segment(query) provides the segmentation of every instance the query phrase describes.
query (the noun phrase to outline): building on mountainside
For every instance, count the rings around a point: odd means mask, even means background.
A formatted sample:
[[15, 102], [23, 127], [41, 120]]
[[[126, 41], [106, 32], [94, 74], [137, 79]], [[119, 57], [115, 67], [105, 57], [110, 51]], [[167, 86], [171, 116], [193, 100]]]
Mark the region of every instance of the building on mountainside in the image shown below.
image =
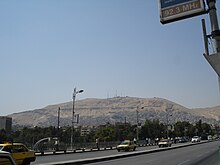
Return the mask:
[[4, 129], [6, 132], [7, 133], [11, 133], [12, 129], [12, 118], [7, 116], [0, 116], [0, 130]]

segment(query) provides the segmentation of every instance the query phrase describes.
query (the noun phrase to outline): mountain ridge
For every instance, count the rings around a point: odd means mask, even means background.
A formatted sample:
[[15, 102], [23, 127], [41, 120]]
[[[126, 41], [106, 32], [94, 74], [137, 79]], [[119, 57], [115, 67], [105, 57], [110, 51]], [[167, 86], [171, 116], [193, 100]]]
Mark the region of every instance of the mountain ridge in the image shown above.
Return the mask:
[[[200, 119], [204, 122], [214, 124], [219, 121], [220, 113], [220, 106], [213, 107], [207, 108], [202, 108], [190, 109], [169, 100], [162, 98], [155, 97], [153, 98], [145, 98], [131, 97], [125, 96], [127, 97], [116, 97], [103, 99], [95, 98], [89, 98], [75, 101], [75, 114], [79, 114], [80, 118], [80, 121], [78, 125], [89, 126], [95, 126], [104, 124], [109, 123], [129, 122], [133, 124], [137, 123], [137, 113], [140, 122], [143, 123], [147, 119], [151, 120], [158, 119], [162, 122], [167, 123], [174, 123], [178, 121], [188, 121], [194, 123]], [[27, 126], [30, 127], [41, 126], [39, 127], [57, 126], [58, 116], [58, 109], [60, 106], [60, 126], [64, 126], [71, 125], [72, 117], [72, 101], [53, 105], [49, 105], [43, 108], [16, 113], [9, 115], [13, 120], [13, 125]]]

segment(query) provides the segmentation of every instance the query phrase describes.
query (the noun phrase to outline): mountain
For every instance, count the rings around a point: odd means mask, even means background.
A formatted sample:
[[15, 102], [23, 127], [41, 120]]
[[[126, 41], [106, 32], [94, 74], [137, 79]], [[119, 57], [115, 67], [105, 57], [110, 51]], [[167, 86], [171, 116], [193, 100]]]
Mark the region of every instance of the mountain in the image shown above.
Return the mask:
[[[108, 123], [129, 122], [133, 124], [137, 123], [137, 120], [142, 123], [147, 119], [151, 120], [154, 119], [158, 119], [162, 122], [167, 123], [174, 123], [178, 121], [188, 121], [194, 123], [201, 119], [204, 123], [205, 122], [212, 124], [218, 122], [220, 114], [220, 106], [215, 107], [211, 108], [189, 109], [185, 107], [168, 100], [161, 98], [147, 98], [125, 97], [115, 97], [104, 99], [90, 98], [76, 101], [74, 110], [75, 114], [79, 114], [79, 124], [77, 125], [82, 125], [86, 126], [91, 125], [100, 125]], [[64, 126], [71, 125], [72, 118], [72, 114], [73, 102], [67, 102], [62, 104], [50, 105], [44, 108], [29, 111], [25, 111], [20, 113], [16, 113], [9, 115], [13, 120], [13, 125], [25, 126], [32, 127], [37, 126], [44, 127], [53, 126], [57, 126], [58, 120], [58, 110], [60, 106], [60, 126]]]

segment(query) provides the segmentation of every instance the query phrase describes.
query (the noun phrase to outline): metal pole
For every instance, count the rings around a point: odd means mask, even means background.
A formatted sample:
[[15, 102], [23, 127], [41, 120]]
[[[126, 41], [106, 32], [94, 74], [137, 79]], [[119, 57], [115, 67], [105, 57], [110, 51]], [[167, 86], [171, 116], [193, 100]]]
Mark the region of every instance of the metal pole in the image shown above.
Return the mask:
[[74, 113], [75, 102], [76, 92], [76, 88], [74, 88], [73, 96], [73, 100], [72, 113], [72, 120], [71, 133], [71, 150], [73, 150], [73, 139], [74, 125], [74, 119], [75, 111]]
[[166, 108], [166, 113], [167, 127], [167, 138], [169, 138], [169, 117], [173, 115], [171, 114], [169, 114], [169, 110], [172, 110], [173, 106], [174, 105], [168, 105], [170, 106]]
[[[77, 92], [75, 87], [74, 89], [73, 96], [73, 100], [72, 115], [72, 119], [71, 134], [71, 150], [73, 150], [73, 139], [74, 129], [74, 125], [75, 121], [74, 120], [75, 114], [74, 107], [75, 109], [75, 104], [76, 94], [84, 92], [82, 91], [84, 90], [78, 90]], [[77, 122], [78, 124], [79, 117], [77, 118]]]
[[60, 122], [60, 106], [58, 109], [58, 128], [57, 126], [59, 132]]
[[58, 120], [57, 133], [57, 142], [56, 149], [58, 152], [59, 148], [59, 143], [60, 139], [59, 135], [60, 121], [60, 106], [58, 109]]
[[168, 115], [168, 111], [166, 115], [167, 117], [167, 140], [169, 137], [169, 127], [168, 129], [169, 125], [168, 127], [169, 122]]
[[137, 107], [137, 111], [136, 109], [137, 117], [137, 129], [136, 133], [137, 133], [136, 137], [137, 139], [137, 143], [139, 140], [139, 127], [138, 129], [139, 123], [139, 117], [138, 112], [139, 114], [138, 109], [138, 105]]
[[209, 52], [208, 43], [208, 39], [206, 29], [205, 19], [202, 19], [202, 23], [203, 35], [204, 40], [205, 52], [204, 56], [209, 56]]
[[220, 52], [220, 34], [217, 15], [216, 9], [217, 10], [215, 5], [216, 1], [217, 0], [207, 0], [207, 4], [209, 8], [209, 13], [211, 26], [212, 32], [212, 37], [214, 40], [214, 42], [216, 50], [215, 54], [216, 53]]

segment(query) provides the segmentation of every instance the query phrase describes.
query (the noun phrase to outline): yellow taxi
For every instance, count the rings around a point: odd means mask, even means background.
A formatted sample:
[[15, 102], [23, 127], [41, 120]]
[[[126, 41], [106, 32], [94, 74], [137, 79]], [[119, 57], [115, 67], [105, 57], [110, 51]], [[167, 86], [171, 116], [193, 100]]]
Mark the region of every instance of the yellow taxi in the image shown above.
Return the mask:
[[131, 150], [135, 151], [135, 150], [137, 146], [133, 141], [127, 140], [123, 140], [125, 141], [121, 142], [121, 144], [119, 144], [116, 148], [118, 151], [119, 152], [122, 150], [126, 151], [130, 151]]
[[158, 146], [161, 147], [171, 147], [172, 143], [172, 141], [168, 139], [161, 139], [163, 140], [159, 141]]
[[0, 151], [5, 151], [11, 153], [12, 156], [18, 165], [22, 164], [25, 165], [29, 165], [31, 161], [32, 162], [35, 161], [36, 158], [35, 153], [33, 150], [29, 150], [24, 144], [20, 143], [3, 143], [5, 144], [0, 144]]

